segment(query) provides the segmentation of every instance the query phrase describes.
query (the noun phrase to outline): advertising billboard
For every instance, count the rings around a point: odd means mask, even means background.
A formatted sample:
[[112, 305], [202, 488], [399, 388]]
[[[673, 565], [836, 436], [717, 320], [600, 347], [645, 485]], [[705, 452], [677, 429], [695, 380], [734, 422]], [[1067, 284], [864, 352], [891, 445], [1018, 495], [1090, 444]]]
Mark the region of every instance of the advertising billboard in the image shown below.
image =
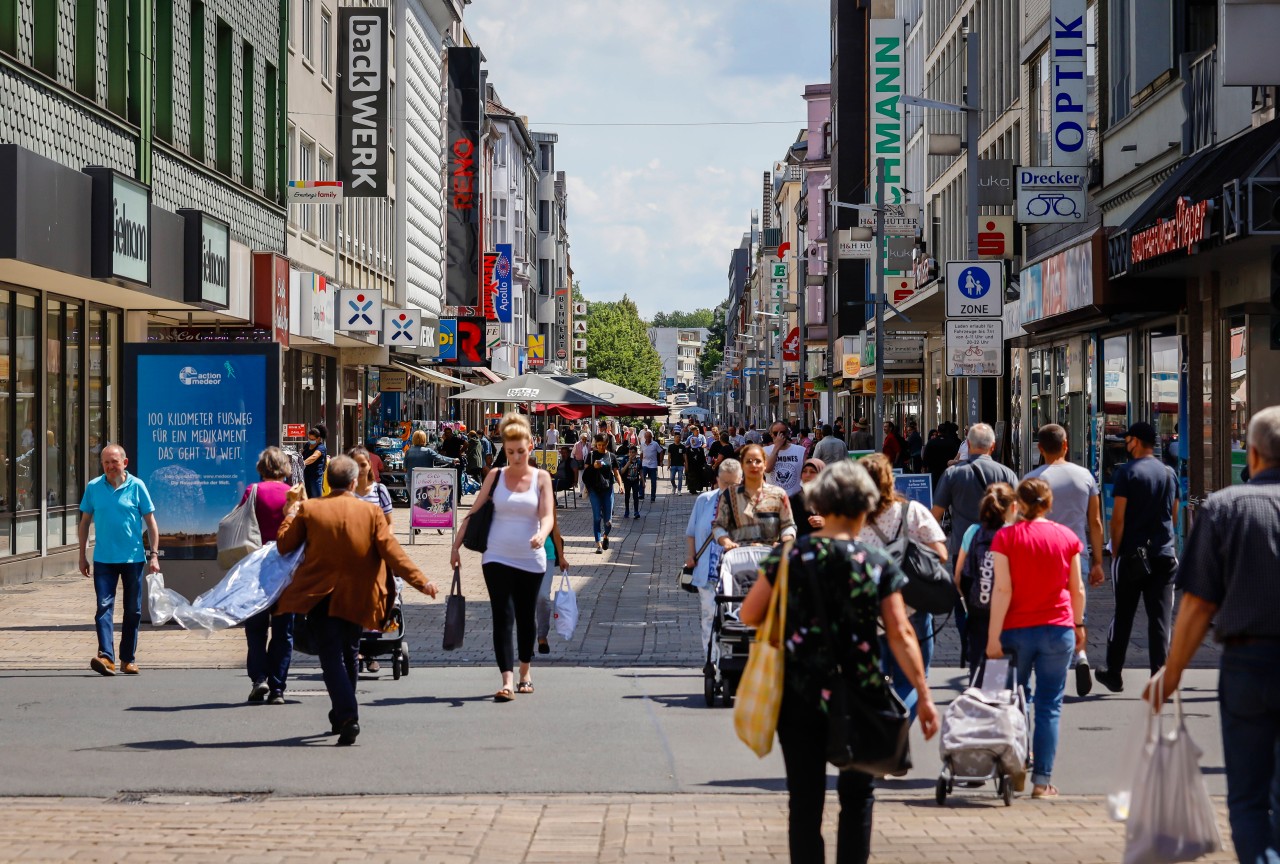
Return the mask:
[[125, 444], [130, 460], [129, 470], [146, 484], [156, 508], [163, 560], [215, 560], [218, 522], [237, 505], [247, 485], [258, 481], [257, 458], [266, 445], [278, 444], [281, 427], [280, 395], [280, 346], [275, 343], [240, 344], [204, 343], [197, 345], [127, 344], [124, 353], [124, 390]]
[[479, 186], [481, 107], [481, 68], [480, 48], [452, 47], [447, 50], [448, 81], [447, 92], [448, 115], [447, 120], [446, 211], [445, 218], [446, 240], [446, 306], [480, 306]]

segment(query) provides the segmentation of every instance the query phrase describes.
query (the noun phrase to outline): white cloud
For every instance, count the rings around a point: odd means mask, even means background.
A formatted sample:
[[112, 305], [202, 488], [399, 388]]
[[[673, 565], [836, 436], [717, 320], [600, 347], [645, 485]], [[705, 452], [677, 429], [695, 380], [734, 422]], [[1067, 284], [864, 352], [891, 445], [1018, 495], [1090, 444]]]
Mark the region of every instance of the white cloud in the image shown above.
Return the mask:
[[[829, 0], [479, 0], [468, 7], [465, 24], [486, 56], [489, 79], [508, 108], [528, 116], [534, 130], [559, 132], [556, 168], [567, 172], [570, 244], [574, 270], [589, 299], [610, 300], [629, 294], [647, 317], [656, 312], [714, 306], [726, 296], [729, 255], [750, 226], [750, 211], [760, 209], [761, 174], [783, 156], [804, 123], [803, 86], [828, 81]], [[793, 120], [783, 125], [667, 126], [575, 126], [571, 123], [670, 123]]]

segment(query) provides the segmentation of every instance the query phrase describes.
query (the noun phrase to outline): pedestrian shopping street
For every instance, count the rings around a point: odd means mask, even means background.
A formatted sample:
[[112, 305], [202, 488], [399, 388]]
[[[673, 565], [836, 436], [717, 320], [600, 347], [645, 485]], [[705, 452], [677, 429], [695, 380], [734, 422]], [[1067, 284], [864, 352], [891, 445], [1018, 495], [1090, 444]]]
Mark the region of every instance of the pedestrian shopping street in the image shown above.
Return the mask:
[[[467, 599], [466, 641], [461, 651], [442, 652], [443, 604], [409, 590], [404, 596], [412, 663], [409, 676], [362, 675], [358, 692], [365, 732], [353, 748], [334, 748], [324, 729], [327, 703], [315, 658], [296, 653], [285, 706], [246, 705], [243, 636], [239, 628], [211, 636], [144, 625], [139, 645], [140, 676], [98, 677], [87, 668], [94, 644], [92, 587], [75, 575], [0, 590], [0, 754], [0, 799], [9, 817], [0, 824], [0, 860], [185, 861], [671, 862], [786, 861], [786, 797], [779, 751], [759, 761], [734, 736], [730, 710], [704, 706], [696, 600], [676, 585], [692, 495], [672, 495], [664, 477], [656, 502], [637, 521], [618, 518], [610, 551], [595, 556], [586, 502], [558, 510], [582, 618], [568, 644], [553, 634], [551, 656], [534, 656], [535, 693], [495, 705], [490, 616], [476, 555], [464, 552], [463, 589]], [[942, 809], [933, 802], [938, 763], [936, 742], [913, 741], [914, 770], [906, 778], [884, 782], [877, 794], [873, 861], [974, 860], [1003, 845], [1002, 861], [1119, 861], [1124, 826], [1107, 820], [1103, 797], [1135, 713], [1145, 656], [1133, 654], [1124, 693], [1076, 700], [1069, 684], [1056, 781], [1064, 793], [1058, 801], [1017, 800], [1005, 809], [991, 790], [957, 791]], [[1197, 668], [1186, 676], [1188, 721], [1220, 811], [1224, 792], [1213, 670]], [[430, 532], [408, 546], [406, 511], [396, 510], [397, 535], [427, 575], [442, 585], [447, 577], [448, 538]], [[941, 709], [960, 681], [953, 628], [943, 626], [931, 680]], [[1108, 620], [1109, 587], [1090, 592], [1090, 620]], [[835, 792], [828, 794], [827, 836], [834, 836]], [[1212, 666], [1213, 655], [1202, 650], [1198, 663]]]

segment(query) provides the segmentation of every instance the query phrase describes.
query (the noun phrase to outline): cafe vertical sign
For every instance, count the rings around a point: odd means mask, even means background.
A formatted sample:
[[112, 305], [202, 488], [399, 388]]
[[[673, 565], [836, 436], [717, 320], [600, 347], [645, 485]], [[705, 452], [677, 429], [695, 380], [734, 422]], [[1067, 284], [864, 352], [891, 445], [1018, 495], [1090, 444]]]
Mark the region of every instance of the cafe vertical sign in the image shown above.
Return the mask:
[[346, 198], [387, 197], [389, 184], [389, 149], [388, 10], [384, 8], [340, 7], [338, 11], [338, 71], [337, 105], [338, 115], [337, 174]]
[[446, 228], [446, 306], [480, 306], [480, 191], [481, 61], [479, 48], [453, 47], [447, 50], [448, 84], [447, 99]]

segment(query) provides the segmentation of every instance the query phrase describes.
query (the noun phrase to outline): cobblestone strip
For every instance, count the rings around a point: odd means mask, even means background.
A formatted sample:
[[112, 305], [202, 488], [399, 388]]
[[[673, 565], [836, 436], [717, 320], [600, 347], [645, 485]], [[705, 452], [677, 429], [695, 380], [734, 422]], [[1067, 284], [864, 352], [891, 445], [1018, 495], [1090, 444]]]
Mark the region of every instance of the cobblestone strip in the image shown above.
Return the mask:
[[[0, 861], [15, 861], [188, 862], [414, 862], [433, 864], [514, 864], [598, 862], [661, 864], [712, 862], [787, 862], [785, 795], [666, 795], [388, 797], [276, 799], [240, 804], [209, 803], [199, 796], [168, 795], [163, 803], [122, 804], [80, 799], [0, 799], [6, 818], [0, 822]], [[1125, 826], [1106, 820], [1102, 800], [1068, 796], [1053, 802], [1017, 801], [1013, 807], [967, 798], [951, 807], [937, 807], [930, 796], [882, 794], [876, 804], [872, 860], [879, 862], [969, 862], [1102, 864], [1122, 859]], [[834, 861], [835, 795], [829, 795], [824, 819], [828, 861]], [[1198, 860], [1214, 864], [1235, 860], [1228, 851]], [[1220, 827], [1227, 838], [1224, 803], [1217, 800]]]

